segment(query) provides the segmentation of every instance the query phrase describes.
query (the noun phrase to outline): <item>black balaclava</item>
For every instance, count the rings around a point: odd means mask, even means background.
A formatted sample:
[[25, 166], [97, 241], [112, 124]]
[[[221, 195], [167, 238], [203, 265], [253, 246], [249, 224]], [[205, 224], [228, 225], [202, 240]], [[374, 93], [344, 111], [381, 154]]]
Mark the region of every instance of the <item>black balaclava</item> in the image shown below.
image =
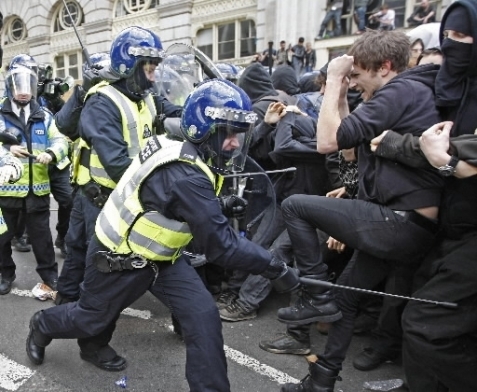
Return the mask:
[[[477, 35], [474, 24], [477, 20], [476, 9], [475, 5], [469, 5], [468, 1], [463, 0], [451, 4], [447, 10], [442, 20], [441, 27], [441, 50], [444, 56], [444, 60], [438, 74], [436, 81], [436, 102], [437, 106], [446, 107], [458, 106], [463, 98], [466, 89], [468, 77], [477, 76], [477, 56], [476, 43]], [[443, 32], [446, 30], [453, 30], [474, 37], [474, 44], [458, 42], [449, 38], [443, 38]]]

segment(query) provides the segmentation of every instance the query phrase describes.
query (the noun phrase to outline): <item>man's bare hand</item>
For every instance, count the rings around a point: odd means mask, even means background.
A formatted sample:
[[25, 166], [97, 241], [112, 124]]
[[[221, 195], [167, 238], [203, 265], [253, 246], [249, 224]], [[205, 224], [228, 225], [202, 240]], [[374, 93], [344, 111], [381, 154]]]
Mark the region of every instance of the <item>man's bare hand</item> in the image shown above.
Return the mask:
[[449, 140], [450, 138], [450, 133], [453, 123], [449, 121], [445, 121], [434, 125], [424, 132], [419, 139], [420, 148], [432, 166], [437, 167], [445, 165], [450, 159], [448, 152], [450, 144]]
[[264, 122], [271, 125], [274, 124], [278, 123], [281, 118], [285, 116], [286, 112], [286, 110], [285, 112], [286, 107], [283, 103], [279, 102], [275, 102], [270, 104], [265, 114], [264, 118]]
[[388, 131], [386, 130], [378, 136], [372, 139], [370, 143], [370, 147], [372, 152], [375, 152], [379, 145], [386, 135]]
[[29, 156], [29, 153], [26, 147], [24, 146], [17, 145], [13, 145], [10, 147], [10, 151], [15, 157], [20, 158], [25, 158]]
[[328, 249], [333, 250], [339, 253], [341, 253], [345, 250], [346, 246], [346, 245], [339, 241], [333, 238], [334, 237], [328, 237], [330, 238], [326, 241], [328, 248]]
[[326, 193], [326, 197], [338, 198], [342, 198], [342, 197], [347, 195], [346, 189], [345, 187], [341, 187]]
[[43, 164], [48, 164], [52, 161], [52, 157], [49, 153], [45, 152], [41, 152], [38, 156], [37, 155], [36, 162]]
[[353, 56], [343, 55], [333, 59], [329, 64], [327, 72], [328, 78], [332, 77], [334, 78], [338, 78], [342, 80], [349, 75], [353, 68], [354, 58]]

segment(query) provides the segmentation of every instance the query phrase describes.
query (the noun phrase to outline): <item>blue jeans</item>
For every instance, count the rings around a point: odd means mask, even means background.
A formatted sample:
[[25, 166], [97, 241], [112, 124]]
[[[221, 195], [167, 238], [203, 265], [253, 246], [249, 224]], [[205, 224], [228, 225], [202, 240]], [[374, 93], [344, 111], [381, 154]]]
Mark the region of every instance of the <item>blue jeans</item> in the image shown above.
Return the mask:
[[333, 19], [334, 19], [334, 25], [335, 27], [333, 32], [333, 36], [335, 37], [341, 35], [341, 22], [342, 8], [339, 8], [335, 10], [331, 10], [327, 12], [321, 24], [320, 30], [318, 34], [319, 37], [322, 37], [326, 29], [329, 22]]
[[360, 31], [364, 31], [365, 29], [365, 17], [367, 8], [365, 7], [358, 7], [360, 8], [356, 8], [355, 11], [357, 15], [359, 21], [358, 26], [358, 30]]
[[186, 347], [186, 376], [191, 392], [231, 391], [227, 375], [227, 364], [223, 347], [222, 326], [217, 307], [213, 298], [192, 266], [182, 256], [174, 263], [156, 263], [159, 270], [156, 279], [155, 272], [150, 266], [140, 269], [101, 273], [92, 265], [92, 257], [98, 250], [105, 250], [94, 236], [89, 246], [85, 273], [79, 301], [49, 308], [43, 312], [39, 322], [39, 328], [41, 332], [55, 339], [63, 339], [80, 338], [80, 344], [93, 341], [101, 346], [107, 344], [111, 338], [120, 312], [132, 304], [148, 291], [165, 304], [180, 324], [182, 334]]

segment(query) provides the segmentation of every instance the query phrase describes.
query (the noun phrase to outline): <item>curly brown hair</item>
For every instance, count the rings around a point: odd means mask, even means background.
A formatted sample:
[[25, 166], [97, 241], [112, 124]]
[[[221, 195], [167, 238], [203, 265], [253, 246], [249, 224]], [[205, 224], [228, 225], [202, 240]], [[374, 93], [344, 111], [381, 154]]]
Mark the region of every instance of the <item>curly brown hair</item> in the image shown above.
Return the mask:
[[388, 31], [368, 30], [356, 40], [348, 51], [348, 55], [354, 56], [354, 63], [366, 70], [371, 70], [375, 72], [379, 70], [385, 61], [390, 61], [391, 65], [391, 70], [398, 72], [404, 71], [408, 65], [410, 54], [410, 42], [409, 38], [405, 33], [398, 31]]

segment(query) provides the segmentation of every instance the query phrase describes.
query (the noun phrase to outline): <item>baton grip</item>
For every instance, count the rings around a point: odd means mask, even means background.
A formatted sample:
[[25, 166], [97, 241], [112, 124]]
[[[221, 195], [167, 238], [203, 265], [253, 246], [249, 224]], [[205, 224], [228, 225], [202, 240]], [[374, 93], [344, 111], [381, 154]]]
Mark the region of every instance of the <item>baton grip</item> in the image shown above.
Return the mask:
[[326, 281], [319, 280], [306, 278], [304, 277], [300, 277], [299, 279], [301, 283], [305, 285], [318, 286], [322, 287], [333, 288], [334, 286], [334, 284], [330, 282]]

